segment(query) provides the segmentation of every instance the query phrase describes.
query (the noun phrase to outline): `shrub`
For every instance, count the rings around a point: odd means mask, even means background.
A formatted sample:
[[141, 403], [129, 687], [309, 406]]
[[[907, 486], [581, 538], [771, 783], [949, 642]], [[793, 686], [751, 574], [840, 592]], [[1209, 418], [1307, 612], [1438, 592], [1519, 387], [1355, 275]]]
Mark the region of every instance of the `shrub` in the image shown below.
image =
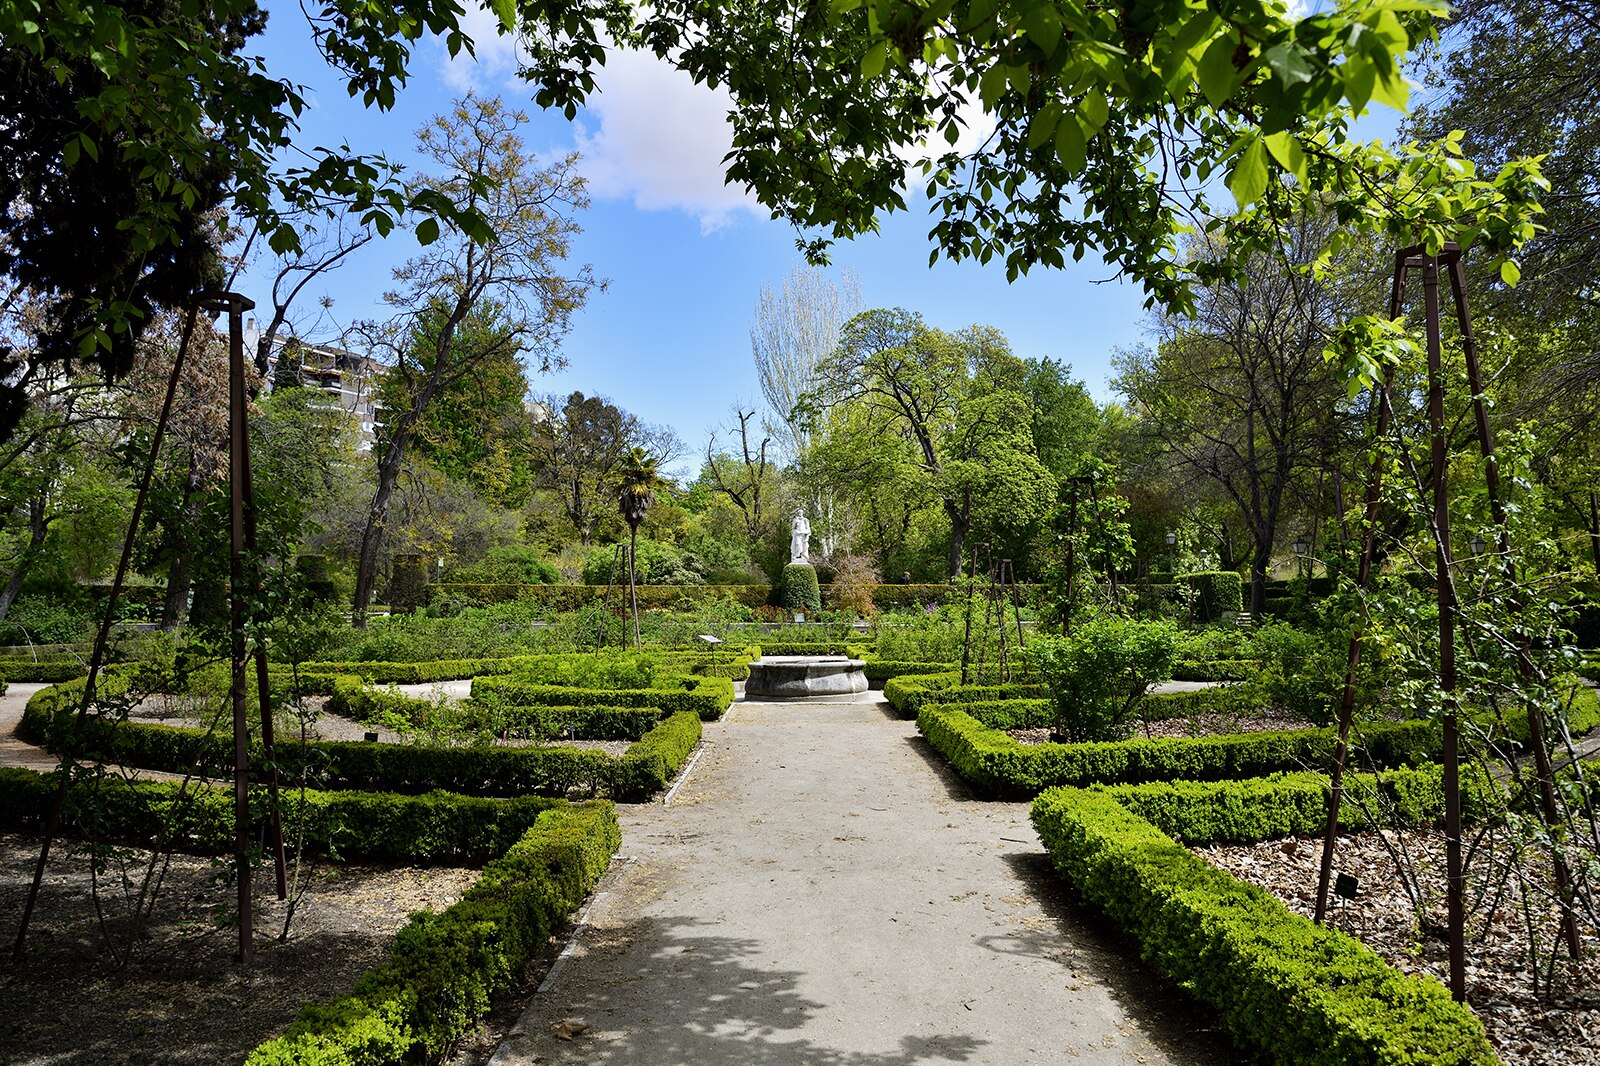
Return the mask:
[[1138, 622], [1106, 619], [1083, 623], [1066, 638], [1037, 638], [1027, 649], [1028, 661], [1038, 670], [1058, 704], [1057, 731], [1073, 742], [1113, 740], [1126, 735], [1139, 703], [1152, 685], [1169, 679], [1175, 659], [1179, 630], [1170, 622]]
[[789, 564], [784, 567], [780, 588], [780, 603], [785, 609], [792, 612], [816, 612], [821, 610], [821, 596], [815, 569], [807, 564]]
[[[1320, 835], [1326, 828], [1330, 787], [1326, 773], [1286, 772], [1265, 777], [1223, 782], [1176, 781], [1106, 787], [1106, 791], [1127, 809], [1184, 844], [1251, 843], [1295, 835]], [[1345, 796], [1340, 808], [1340, 825], [1347, 829], [1433, 825], [1443, 818], [1444, 800], [1441, 766], [1429, 764], [1414, 768], [1396, 768], [1380, 774], [1347, 774], [1344, 778]], [[1484, 816], [1491, 808], [1491, 793], [1481, 777], [1470, 773], [1463, 777], [1464, 812], [1469, 819]]]
[[682, 711], [693, 711], [706, 721], [717, 720], [732, 702], [734, 691], [732, 681], [726, 678], [704, 677], [684, 677], [673, 679], [680, 687], [673, 689], [659, 687], [650, 689], [589, 689], [527, 684], [513, 678], [481, 676], [473, 680], [472, 693], [473, 699], [498, 699], [509, 705], [534, 704], [578, 706], [656, 707], [665, 715]]
[[[917, 716], [918, 729], [959, 775], [984, 795], [1031, 796], [1050, 786], [1137, 783], [1152, 781], [1240, 779], [1328, 764], [1337, 739], [1333, 729], [1278, 731], [1195, 738], [1137, 739], [1113, 742], [1023, 745], [1004, 732], [981, 723], [958, 706], [924, 702]], [[1356, 739], [1366, 761], [1381, 768], [1413, 764], [1433, 758], [1441, 748], [1439, 728], [1425, 721], [1369, 725]]]
[[1281, 622], [1270, 622], [1258, 628], [1252, 642], [1263, 662], [1257, 681], [1267, 698], [1314, 722], [1325, 724], [1333, 721], [1342, 696], [1347, 670], [1347, 654], [1335, 649], [1324, 636], [1308, 633]]
[[[480, 862], [505, 850], [545, 812], [565, 805], [562, 800], [531, 796], [500, 799], [469, 797], [443, 792], [414, 795], [284, 788], [281, 793], [282, 816], [287, 826], [303, 826], [306, 852], [346, 861], [454, 864]], [[233, 788], [159, 781], [129, 781], [110, 777], [76, 782], [69, 791], [61, 826], [68, 833], [144, 845], [163, 841], [187, 853], [226, 854], [234, 848]], [[35, 831], [42, 823], [55, 791], [55, 775], [0, 767], [0, 825], [9, 831]], [[260, 835], [268, 815], [265, 792], [257, 787], [250, 795], [251, 832]]]
[[1243, 582], [1240, 574], [1232, 571], [1200, 572], [1175, 575], [1173, 582], [1175, 587], [1192, 591], [1195, 615], [1200, 622], [1217, 622], [1225, 612], [1237, 613], [1243, 609]]
[[524, 545], [500, 545], [490, 549], [482, 560], [471, 565], [454, 568], [451, 575], [453, 582], [465, 583], [546, 585], [558, 583], [561, 578], [554, 567], [539, 556], [536, 550]]
[[609, 802], [550, 810], [502, 856], [486, 866], [478, 883], [442, 914], [419, 913], [397, 937], [389, 961], [363, 974], [351, 995], [332, 1002], [308, 1006], [284, 1036], [257, 1047], [247, 1060], [247, 1066], [336, 1066], [437, 1059], [487, 1013], [493, 998], [510, 987], [547, 943], [558, 921], [577, 908], [604, 872], [621, 841], [615, 809]]
[[1140, 943], [1142, 956], [1217, 1010], [1237, 1041], [1277, 1061], [1319, 1066], [1379, 1063], [1489, 1064], [1497, 1061], [1476, 1018], [1435, 980], [1399, 974], [1359, 942], [1295, 915], [1273, 897], [1210, 866], [1103, 792], [1057, 789], [1040, 796], [1033, 805], [1032, 820], [1058, 871], [1084, 898]]
[[834, 580], [830, 586], [828, 599], [831, 605], [852, 612], [859, 618], [870, 618], [878, 612], [873, 594], [881, 582], [880, 573], [867, 557], [855, 555], [843, 555], [834, 562]]

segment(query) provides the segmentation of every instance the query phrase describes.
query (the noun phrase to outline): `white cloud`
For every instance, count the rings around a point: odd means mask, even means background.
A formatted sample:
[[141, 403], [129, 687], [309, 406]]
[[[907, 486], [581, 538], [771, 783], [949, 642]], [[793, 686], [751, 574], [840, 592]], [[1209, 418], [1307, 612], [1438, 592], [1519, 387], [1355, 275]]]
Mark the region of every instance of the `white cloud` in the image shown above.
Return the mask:
[[647, 52], [615, 52], [598, 75], [599, 92], [588, 99], [587, 113], [599, 122], [592, 132], [581, 123], [576, 128], [577, 146], [583, 157], [581, 167], [595, 196], [631, 200], [642, 210], [681, 209], [699, 218], [703, 233], [727, 227], [741, 210], [765, 216], [754, 197], [741, 187], [726, 184], [723, 158], [731, 149], [732, 137], [727, 115], [732, 103], [725, 89], [709, 89]]
[[495, 93], [505, 88], [522, 84], [515, 78], [520, 62], [515, 37], [502, 34], [499, 17], [482, 5], [469, 2], [460, 21], [462, 30], [474, 41], [475, 55], [468, 55], [464, 50], [452, 58], [440, 43], [439, 48], [441, 75], [446, 84], [458, 92], [473, 91]]

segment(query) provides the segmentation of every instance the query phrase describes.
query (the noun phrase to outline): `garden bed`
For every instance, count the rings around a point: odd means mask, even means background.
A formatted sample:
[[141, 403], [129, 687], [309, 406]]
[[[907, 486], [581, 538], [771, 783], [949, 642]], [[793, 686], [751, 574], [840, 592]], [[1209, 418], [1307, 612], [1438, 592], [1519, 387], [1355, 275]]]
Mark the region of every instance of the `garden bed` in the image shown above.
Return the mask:
[[[0, 995], [7, 1006], [0, 1027], [0, 1062], [52, 1061], [65, 1051], [103, 1064], [240, 1062], [253, 1046], [287, 1029], [304, 1003], [345, 994], [363, 972], [387, 958], [396, 933], [417, 910], [443, 911], [479, 878], [478, 870], [453, 867], [315, 866], [312, 886], [296, 911], [287, 941], [278, 942], [285, 908], [273, 895], [270, 870], [256, 877], [256, 962], [246, 971], [233, 962], [238, 935], [228, 922], [236, 897], [209, 857], [175, 855], [152, 925], [129, 966], [119, 973], [100, 951], [86, 856], [68, 846], [54, 854], [32, 929], [29, 954], [21, 965], [8, 957], [0, 967]], [[35, 837], [0, 833], [0, 928], [13, 935], [39, 848]]]
[[[1188, 717], [1154, 720], [1134, 724], [1134, 737], [1154, 740], [1234, 735], [1261, 732], [1317, 729], [1319, 725], [1282, 708], [1265, 708], [1245, 714], [1231, 713], [1209, 713]], [[1005, 730], [1007, 734], [1020, 743], [1028, 746], [1063, 742], [1051, 726]]]
[[[1600, 938], [1590, 928], [1584, 939], [1586, 958], [1577, 964], [1565, 960], [1556, 966], [1549, 996], [1535, 996], [1529, 967], [1527, 931], [1519, 900], [1512, 894], [1491, 914], [1479, 913], [1468, 927], [1468, 998], [1503, 1062], [1531, 1066], [1559, 1066], [1600, 1062]], [[1448, 980], [1447, 945], [1440, 935], [1417, 937], [1418, 922], [1383, 838], [1375, 831], [1342, 836], [1337, 854], [1337, 868], [1356, 877], [1360, 890], [1355, 900], [1332, 899], [1332, 925], [1361, 940], [1399, 971]], [[1293, 912], [1311, 916], [1321, 851], [1320, 842], [1288, 840], [1248, 845], [1218, 845], [1193, 849], [1216, 867], [1272, 893]], [[1426, 924], [1431, 932], [1444, 924], [1443, 842], [1438, 831], [1385, 830], [1390, 846], [1406, 849], [1417, 861], [1423, 893], [1436, 905]], [[1536, 928], [1545, 953], [1556, 931], [1556, 918], [1548, 901], [1528, 902], [1537, 908]]]

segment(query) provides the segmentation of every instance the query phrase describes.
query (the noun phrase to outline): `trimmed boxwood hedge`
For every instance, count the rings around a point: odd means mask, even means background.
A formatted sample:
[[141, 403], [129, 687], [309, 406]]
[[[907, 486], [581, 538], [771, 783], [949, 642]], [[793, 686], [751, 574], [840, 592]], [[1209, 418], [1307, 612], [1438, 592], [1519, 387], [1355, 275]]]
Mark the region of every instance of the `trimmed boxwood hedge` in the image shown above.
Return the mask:
[[[606, 598], [608, 588], [603, 585], [578, 585], [443, 583], [432, 586], [431, 601], [455, 600], [481, 604], [526, 600], [541, 604], [557, 611], [572, 611]], [[640, 609], [675, 608], [684, 600], [730, 600], [751, 607], [763, 606], [771, 600], [771, 587], [767, 585], [636, 585], [636, 589]], [[617, 600], [614, 588], [611, 601], [615, 604], [626, 601], [626, 588], [622, 592], [622, 601]]]
[[1139, 942], [1143, 958], [1216, 1009], [1237, 1042], [1281, 1062], [1307, 1066], [1352, 1066], [1356, 1064], [1489, 1064], [1497, 1061], [1478, 1020], [1433, 979], [1402, 975], [1359, 942], [1294, 914], [1273, 897], [1212, 867], [1105, 792], [1060, 788], [1039, 795], [1032, 808], [1032, 820], [1058, 871], [1085, 900]]
[[508, 674], [548, 656], [512, 656], [508, 657], [444, 660], [413, 662], [360, 661], [320, 661], [303, 663], [300, 668], [301, 674], [324, 675], [355, 675], [372, 684], [416, 684], [454, 680], [463, 680], [482, 675]]
[[[437, 792], [421, 795], [288, 789], [280, 792], [285, 825], [298, 826], [303, 816], [305, 851], [345, 861], [439, 864], [478, 863], [504, 851], [528, 829], [543, 812], [566, 806], [563, 800], [534, 796], [488, 799]], [[82, 780], [71, 787], [63, 811], [62, 830], [69, 834], [147, 845], [165, 839], [184, 852], [224, 855], [234, 849], [233, 789], [190, 783], [185, 792], [176, 781], [130, 781], [108, 776], [97, 785]], [[56, 787], [56, 776], [17, 768], [0, 768], [0, 825], [9, 831], [35, 832], [42, 823]], [[264, 792], [256, 788], [249, 799], [252, 822], [259, 836], [267, 811]]]
[[486, 866], [479, 880], [458, 903], [439, 914], [420, 913], [398, 934], [389, 961], [364, 973], [349, 996], [306, 1007], [284, 1036], [258, 1046], [246, 1060], [248, 1066], [366, 1066], [370, 1064], [436, 1060], [488, 1013], [493, 997], [509, 989], [546, 945], [558, 923], [577, 908], [605, 871], [621, 840], [614, 806], [601, 802], [549, 810], [502, 856]]
[[924, 675], [948, 672], [952, 665], [948, 663], [940, 663], [876, 660], [868, 659], [862, 671], [872, 686], [882, 688], [884, 683], [894, 678], [905, 676]]
[[731, 704], [734, 697], [733, 682], [726, 678], [700, 677], [677, 677], [680, 688], [622, 689], [582, 689], [560, 686], [529, 684], [513, 677], [497, 676], [474, 677], [471, 691], [474, 699], [496, 699], [511, 705], [614, 706], [659, 708], [664, 715], [692, 711], [706, 721], [718, 720]]
[[[563, 746], [533, 747], [433, 747], [417, 745], [326, 741], [304, 744], [281, 740], [275, 752], [281, 773], [292, 777], [308, 765], [317, 781], [334, 788], [416, 794], [441, 789], [472, 796], [544, 795], [609, 795], [622, 800], [643, 800], [666, 785], [700, 739], [700, 718], [694, 711], [680, 711], [658, 722], [619, 758], [602, 751]], [[197, 729], [129, 722], [115, 724], [91, 717], [84, 732], [85, 753], [128, 766], [171, 772], [231, 772], [233, 753], [231, 738]], [[40, 691], [30, 701], [17, 731], [21, 738], [57, 750], [55, 739], [70, 720], [73, 689], [81, 693], [81, 683], [69, 683]], [[626, 719], [636, 727], [635, 708], [550, 706], [541, 710], [573, 720], [589, 714], [609, 728]], [[259, 744], [252, 744], [252, 761], [260, 760]], [[656, 708], [643, 708], [648, 715], [661, 716]]]
[[1047, 698], [1051, 693], [1041, 684], [1021, 682], [998, 684], [977, 683], [961, 686], [959, 670], [934, 674], [908, 674], [887, 680], [883, 689], [885, 698], [896, 711], [906, 717], [915, 717], [923, 703], [961, 703], [993, 700]]
[[[1148, 781], [1239, 779], [1298, 769], [1330, 759], [1337, 738], [1334, 729], [1265, 732], [1198, 738], [1144, 739], [1100, 743], [1023, 745], [1002, 731], [982, 724], [959, 706], [926, 703], [918, 714], [918, 729], [960, 775], [982, 793], [1000, 796], [1031, 796], [1050, 786], [1129, 783]], [[1439, 729], [1421, 721], [1369, 725], [1361, 736], [1366, 760], [1381, 767], [1415, 764], [1432, 758], [1440, 748]]]
[[1261, 671], [1261, 663], [1249, 660], [1179, 660], [1172, 669], [1172, 680], [1185, 681], [1247, 681]]
[[[1319, 835], [1325, 830], [1331, 789], [1326, 773], [1286, 772], [1260, 778], [1217, 782], [1175, 781], [1097, 787], [1169, 836], [1190, 846], [1217, 843], [1245, 844], [1298, 835]], [[1347, 774], [1344, 780], [1346, 795], [1340, 807], [1340, 825], [1347, 829], [1371, 828], [1375, 815], [1383, 827], [1433, 825], [1443, 819], [1443, 768], [1433, 763], [1414, 768], [1397, 768], [1378, 774]], [[1463, 811], [1469, 820], [1478, 820], [1493, 808], [1481, 778], [1469, 773], [1463, 777]]]
[[87, 662], [76, 658], [35, 660], [12, 657], [0, 660], [0, 672], [8, 682], [32, 683], [49, 683], [54, 684], [82, 677], [87, 674]]
[[[700, 738], [700, 719], [691, 712], [681, 712], [661, 721], [619, 758], [602, 751], [560, 745], [536, 747], [448, 747], [356, 742], [279, 742], [275, 753], [282, 775], [293, 777], [308, 763], [316, 781], [329, 788], [419, 795], [441, 789], [469, 796], [518, 796], [608, 795], [623, 801], [641, 801], [665, 786]], [[127, 723], [102, 732], [90, 753], [127, 766], [182, 773], [204, 770], [220, 775], [230, 772], [233, 755], [231, 738], [194, 729]], [[252, 745], [252, 760], [259, 763], [260, 745]]]

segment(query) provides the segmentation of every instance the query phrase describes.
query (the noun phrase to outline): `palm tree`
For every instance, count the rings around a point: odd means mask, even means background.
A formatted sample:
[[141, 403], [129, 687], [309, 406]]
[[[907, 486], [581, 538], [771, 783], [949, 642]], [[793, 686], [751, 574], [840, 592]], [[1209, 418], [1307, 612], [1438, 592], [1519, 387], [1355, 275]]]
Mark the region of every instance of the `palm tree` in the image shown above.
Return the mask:
[[655, 490], [663, 484], [657, 468], [658, 460], [640, 446], [631, 447], [624, 461], [619, 502], [619, 512], [629, 526], [631, 534], [628, 564], [629, 596], [636, 650], [642, 650], [638, 616], [635, 561], [638, 529], [655, 501]]

